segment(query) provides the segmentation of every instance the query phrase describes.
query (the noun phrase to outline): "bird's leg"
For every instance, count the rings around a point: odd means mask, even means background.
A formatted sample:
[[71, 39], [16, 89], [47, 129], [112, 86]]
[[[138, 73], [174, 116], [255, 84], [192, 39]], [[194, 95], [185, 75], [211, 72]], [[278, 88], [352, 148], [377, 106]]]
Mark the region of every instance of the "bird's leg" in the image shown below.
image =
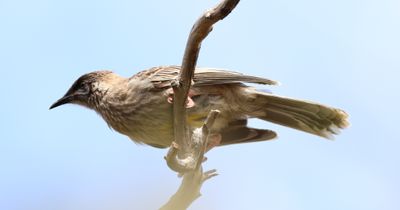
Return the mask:
[[[190, 90], [188, 94], [188, 95], [186, 103], [186, 108], [190, 108], [195, 106], [195, 102], [193, 101], [191, 97], [195, 95], [195, 93], [194, 92]], [[167, 102], [168, 100], [168, 103], [172, 104], [173, 102], [173, 95], [174, 93], [172, 88], [168, 88], [170, 89], [166, 90], [166, 94], [168, 95]]]
[[206, 150], [206, 152], [207, 152], [213, 148], [220, 145], [222, 138], [221, 134], [217, 133], [213, 133], [215, 134], [209, 134]]

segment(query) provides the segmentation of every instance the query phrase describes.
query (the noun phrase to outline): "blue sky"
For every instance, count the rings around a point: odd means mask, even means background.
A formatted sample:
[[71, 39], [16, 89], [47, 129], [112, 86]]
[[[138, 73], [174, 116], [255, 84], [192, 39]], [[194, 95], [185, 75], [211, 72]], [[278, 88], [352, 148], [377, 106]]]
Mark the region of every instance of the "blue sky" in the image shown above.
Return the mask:
[[[269, 88], [276, 94], [312, 100], [344, 109], [350, 114], [351, 126], [332, 142], [303, 133], [261, 121], [250, 122], [254, 126], [275, 129], [279, 134], [279, 139], [275, 141], [218, 148], [207, 154], [208, 162], [203, 165], [207, 169], [216, 168], [221, 175], [207, 182], [202, 189], [203, 196], [192, 205], [192, 210], [209, 209], [342, 210], [400, 210], [400, 164], [398, 126], [400, 99], [399, 95], [400, 61], [400, 2], [395, 0], [354, 0], [322, 1], [313, 0], [257, 1], [241, 1], [231, 16], [218, 24], [203, 44], [198, 66], [225, 68], [280, 81], [283, 85]], [[129, 209], [158, 209], [178, 187], [180, 180], [166, 167], [163, 157], [167, 151], [134, 144], [128, 138], [110, 130], [100, 117], [90, 110], [71, 105], [48, 111], [49, 105], [64, 94], [75, 79], [85, 73], [100, 69], [110, 69], [124, 76], [129, 76], [139, 71], [153, 66], [180, 63], [189, 30], [198, 16], [217, 1], [210, 0], [164, 1], [98, 1], [0, 0], [0, 55], [2, 82], [0, 149], [0, 209], [14, 210]]]

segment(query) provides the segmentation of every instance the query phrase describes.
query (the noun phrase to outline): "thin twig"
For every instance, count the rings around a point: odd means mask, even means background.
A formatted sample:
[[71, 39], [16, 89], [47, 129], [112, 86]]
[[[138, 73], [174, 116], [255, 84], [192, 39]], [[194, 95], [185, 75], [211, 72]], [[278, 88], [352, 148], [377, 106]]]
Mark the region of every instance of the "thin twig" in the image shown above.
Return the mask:
[[216, 110], [211, 110], [211, 112], [209, 113], [207, 118], [204, 124], [201, 129], [202, 133], [202, 145], [201, 149], [199, 153], [198, 159], [196, 165], [196, 169], [199, 169], [204, 159], [204, 154], [206, 153], [206, 149], [208, 144], [208, 140], [210, 132], [211, 129], [216, 119], [220, 113], [220, 111]]

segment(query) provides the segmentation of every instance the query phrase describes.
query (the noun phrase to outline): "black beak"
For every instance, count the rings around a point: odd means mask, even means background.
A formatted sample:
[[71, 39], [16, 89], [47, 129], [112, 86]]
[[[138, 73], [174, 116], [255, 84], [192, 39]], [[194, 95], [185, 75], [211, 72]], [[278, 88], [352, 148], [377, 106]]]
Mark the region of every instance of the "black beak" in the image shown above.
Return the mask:
[[72, 100], [73, 102], [74, 96], [72, 95], [66, 95], [64, 96], [60, 99], [58, 100], [49, 107], [49, 109], [52, 109], [57, 107], [71, 102]]

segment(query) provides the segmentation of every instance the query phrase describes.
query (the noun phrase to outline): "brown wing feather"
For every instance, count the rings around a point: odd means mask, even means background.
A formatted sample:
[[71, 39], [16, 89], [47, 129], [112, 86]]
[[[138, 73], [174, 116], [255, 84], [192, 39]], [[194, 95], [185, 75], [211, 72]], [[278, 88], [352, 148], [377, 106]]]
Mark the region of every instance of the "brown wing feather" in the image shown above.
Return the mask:
[[220, 144], [221, 146], [226, 145], [241, 143], [246, 143], [262, 141], [270, 140], [274, 139], [277, 135], [275, 131], [264, 129], [259, 129], [247, 127], [247, 120], [238, 120], [232, 122], [225, 128], [221, 131], [221, 135], [222, 139]]
[[205, 85], [222, 84], [243, 83], [241, 82], [248, 83], [255, 83], [269, 85], [274, 85], [279, 84], [275, 81], [258, 77], [246, 75], [237, 72], [231, 71], [218, 69], [206, 68], [198, 68], [195, 72], [194, 79], [195, 85]]
[[[254, 83], [270, 85], [274, 85], [279, 84], [275, 81], [258, 77], [246, 75], [237, 72], [219, 69], [207, 68], [196, 68], [194, 78], [194, 86], [199, 86], [214, 85], [225, 84], [248, 83]], [[155, 85], [155, 87], [160, 88], [170, 87], [172, 81], [177, 77], [180, 70], [180, 66], [159, 66], [161, 67], [156, 67], [140, 72], [133, 77], [142, 77], [151, 80]]]

